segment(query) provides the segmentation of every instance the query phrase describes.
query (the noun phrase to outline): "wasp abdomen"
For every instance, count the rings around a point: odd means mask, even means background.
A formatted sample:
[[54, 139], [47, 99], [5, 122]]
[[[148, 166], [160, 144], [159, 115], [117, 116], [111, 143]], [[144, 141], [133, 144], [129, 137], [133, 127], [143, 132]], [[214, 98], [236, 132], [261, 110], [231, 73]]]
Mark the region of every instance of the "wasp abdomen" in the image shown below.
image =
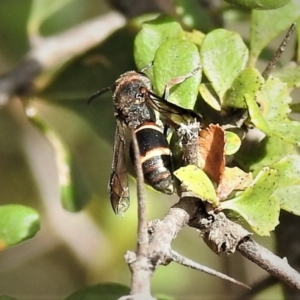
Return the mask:
[[[174, 194], [174, 188], [172, 174], [172, 167], [171, 152], [167, 140], [159, 126], [152, 122], [147, 122], [135, 130], [137, 141], [139, 146], [140, 154], [140, 162], [141, 162], [144, 175], [145, 182], [151, 186], [155, 189], [161, 192], [168, 194]], [[132, 146], [130, 146], [130, 154], [133, 162], [134, 160]]]

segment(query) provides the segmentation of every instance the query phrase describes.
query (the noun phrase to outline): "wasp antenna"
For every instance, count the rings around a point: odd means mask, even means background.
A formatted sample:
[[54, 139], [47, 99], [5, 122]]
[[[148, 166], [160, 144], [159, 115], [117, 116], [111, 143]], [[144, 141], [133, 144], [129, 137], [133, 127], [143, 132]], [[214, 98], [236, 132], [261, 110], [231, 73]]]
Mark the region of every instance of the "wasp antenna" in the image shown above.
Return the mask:
[[99, 91], [98, 91], [92, 95], [88, 98], [87, 103], [89, 104], [96, 98], [100, 96], [110, 90], [111, 90], [111, 87], [107, 87], [103, 89]]

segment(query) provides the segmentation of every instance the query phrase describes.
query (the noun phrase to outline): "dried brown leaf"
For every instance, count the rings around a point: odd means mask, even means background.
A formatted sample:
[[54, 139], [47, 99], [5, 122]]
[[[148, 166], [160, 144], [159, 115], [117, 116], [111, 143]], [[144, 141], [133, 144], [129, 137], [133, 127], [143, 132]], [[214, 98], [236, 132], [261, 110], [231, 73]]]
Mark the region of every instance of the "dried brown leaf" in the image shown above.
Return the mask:
[[225, 145], [225, 138], [224, 131], [222, 127], [218, 125], [210, 124], [209, 126], [201, 131], [199, 137], [200, 166], [206, 173], [215, 183], [219, 184], [223, 174], [225, 166], [225, 153], [224, 149]]
[[232, 168], [226, 167], [225, 168], [223, 175], [216, 191], [218, 196], [221, 201], [227, 199], [228, 195], [234, 190], [242, 190], [246, 189], [253, 180], [252, 173], [247, 173], [240, 169], [241, 168], [236, 167]]

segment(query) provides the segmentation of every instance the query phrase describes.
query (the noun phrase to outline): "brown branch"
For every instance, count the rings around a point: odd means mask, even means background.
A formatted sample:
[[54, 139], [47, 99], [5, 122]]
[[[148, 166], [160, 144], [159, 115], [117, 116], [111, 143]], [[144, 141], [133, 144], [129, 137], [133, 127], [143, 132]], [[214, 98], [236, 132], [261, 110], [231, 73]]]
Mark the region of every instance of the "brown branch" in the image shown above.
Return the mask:
[[251, 239], [248, 239], [241, 242], [237, 249], [241, 254], [265, 270], [271, 275], [277, 278], [291, 287], [300, 290], [300, 274], [294, 269], [289, 265], [287, 259], [283, 259], [277, 256], [265, 248], [261, 246]]
[[116, 12], [110, 12], [102, 16], [85, 22], [79, 25], [54, 36], [44, 38], [40, 38], [34, 43], [33, 47], [20, 64], [14, 70], [0, 78], [0, 106], [7, 104], [10, 98], [15, 94], [26, 93], [32, 90], [36, 77], [49, 69], [54, 70], [103, 41], [113, 32], [119, 28], [125, 25], [126, 20], [122, 15]]
[[171, 244], [181, 229], [186, 225], [188, 225], [189, 220], [194, 218], [192, 217], [199, 214], [206, 214], [202, 201], [186, 192], [185, 192], [178, 203], [177, 203], [170, 209], [165, 217], [161, 220], [155, 220], [155, 222], [151, 222], [151, 227], [152, 229], [149, 247], [149, 255], [155, 269], [159, 264], [166, 265], [173, 261], [184, 266], [192, 268], [234, 283], [244, 287], [249, 288], [248, 286], [226, 275], [207, 267], [201, 265], [179, 254], [171, 249]]

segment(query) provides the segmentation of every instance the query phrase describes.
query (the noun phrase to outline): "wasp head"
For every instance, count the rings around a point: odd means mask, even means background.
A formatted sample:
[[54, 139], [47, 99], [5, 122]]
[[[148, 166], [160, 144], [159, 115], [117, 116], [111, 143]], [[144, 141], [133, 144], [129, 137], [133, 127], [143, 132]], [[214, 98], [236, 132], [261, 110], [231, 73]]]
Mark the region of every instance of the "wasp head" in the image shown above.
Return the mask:
[[145, 122], [153, 120], [153, 115], [152, 110], [148, 107], [147, 102], [149, 98], [149, 92], [151, 89], [151, 84], [149, 79], [144, 74], [133, 71], [129, 71], [121, 75], [116, 81], [112, 88], [113, 94], [113, 98], [115, 110], [115, 115], [123, 122], [128, 126], [132, 128], [136, 128]]

